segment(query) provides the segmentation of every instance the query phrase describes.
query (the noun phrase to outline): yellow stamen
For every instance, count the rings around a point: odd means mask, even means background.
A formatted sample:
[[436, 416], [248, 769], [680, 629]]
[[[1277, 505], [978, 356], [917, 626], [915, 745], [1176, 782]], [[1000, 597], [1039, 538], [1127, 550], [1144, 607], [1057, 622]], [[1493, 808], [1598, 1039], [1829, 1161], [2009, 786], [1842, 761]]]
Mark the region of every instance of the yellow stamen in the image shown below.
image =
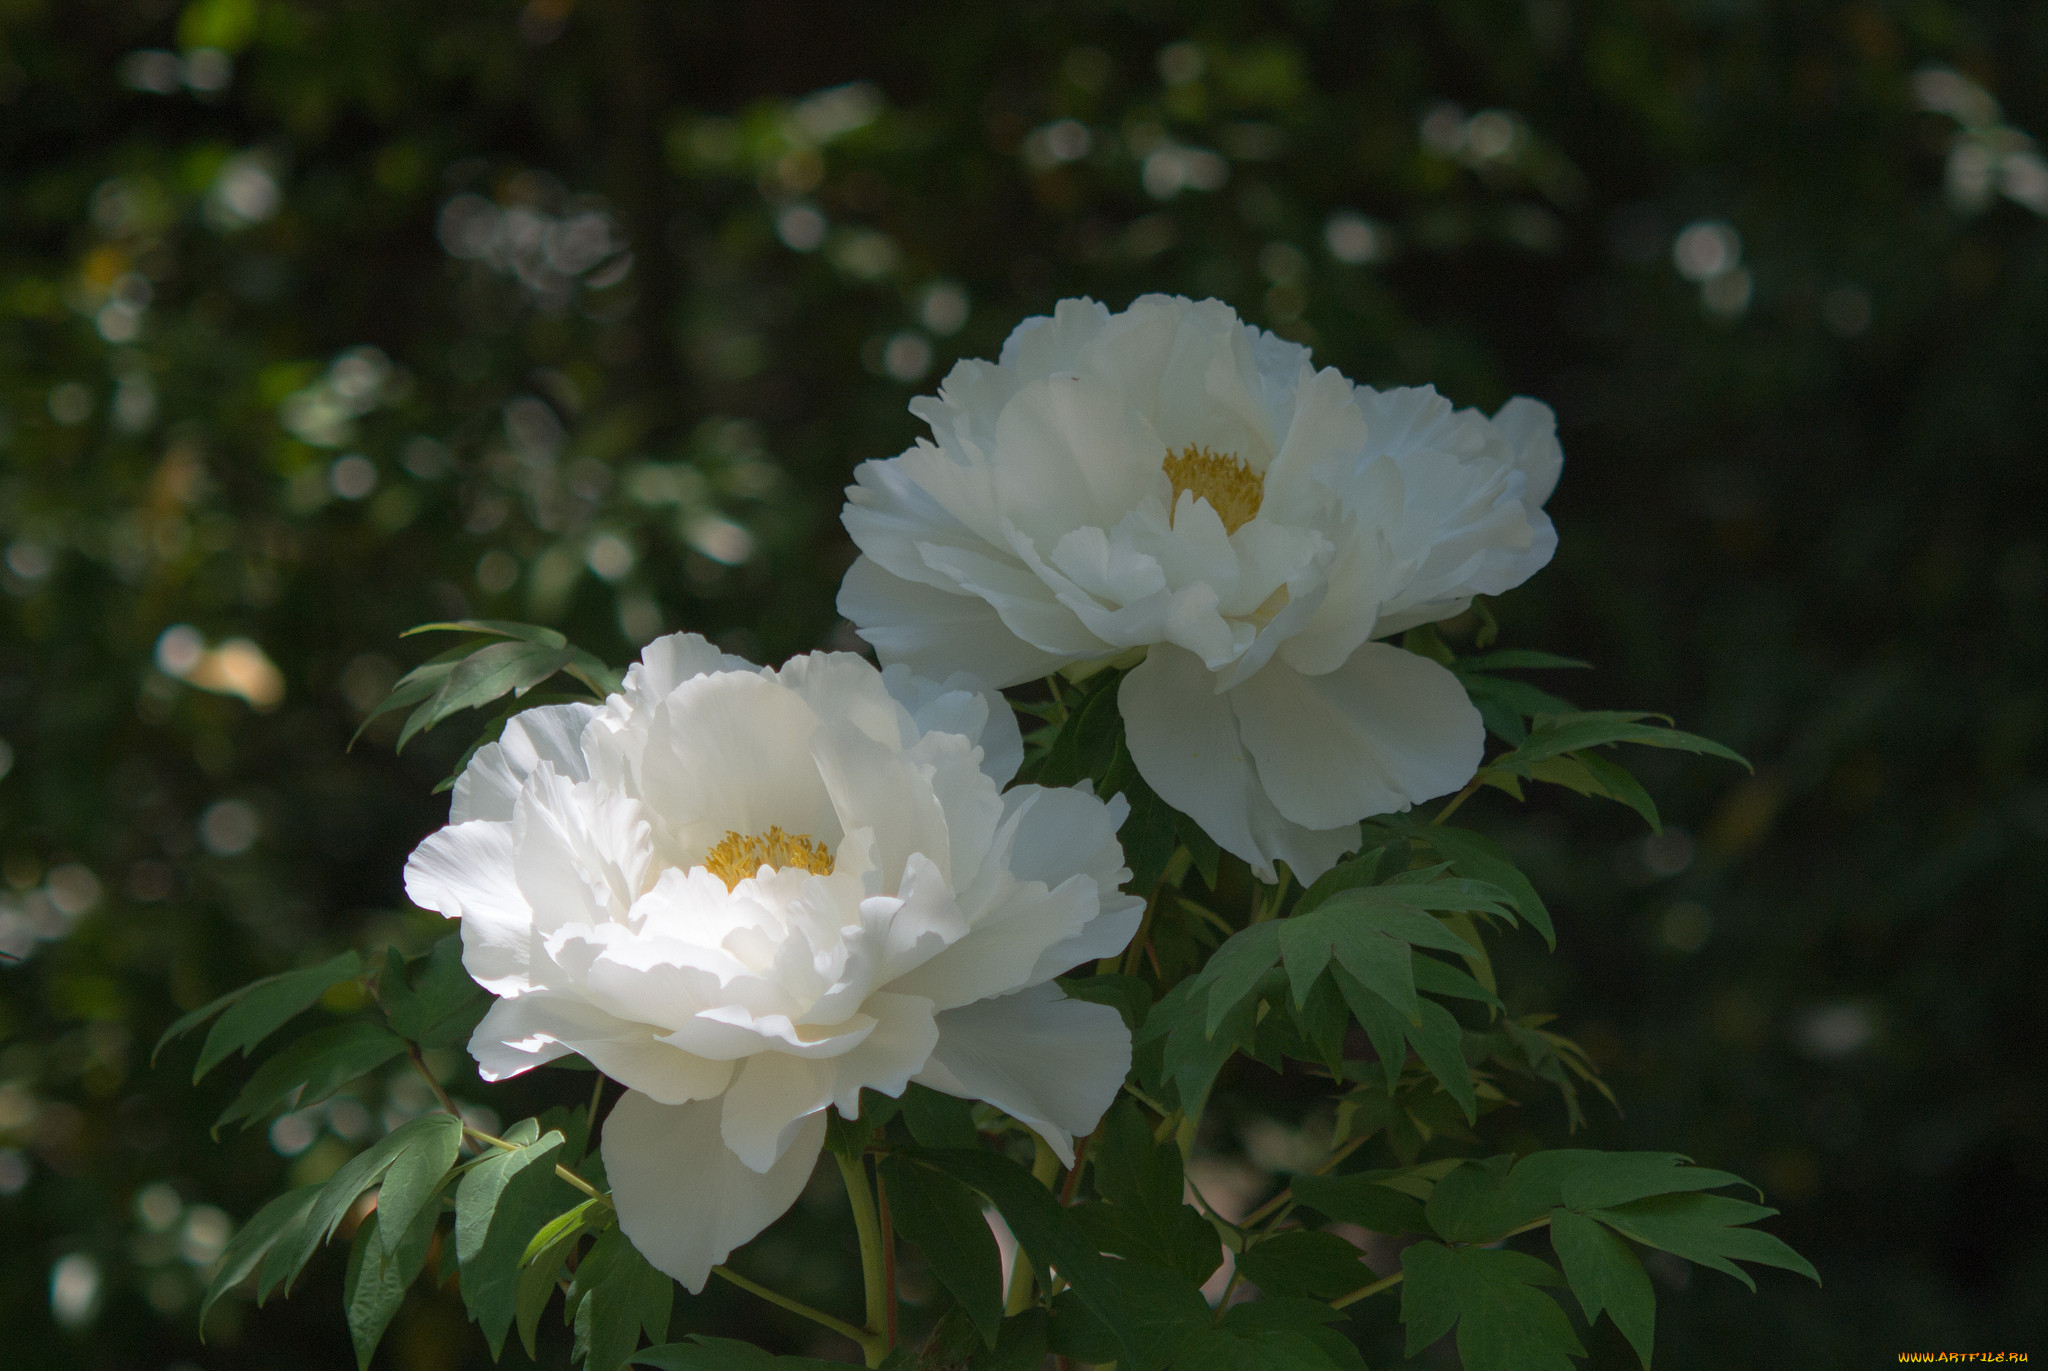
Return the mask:
[[1169, 452], [1162, 465], [1172, 485], [1172, 501], [1177, 504], [1183, 490], [1208, 503], [1220, 518], [1227, 532], [1232, 534], [1258, 514], [1263, 498], [1263, 479], [1244, 460], [1232, 454], [1219, 454], [1202, 445], [1189, 445], [1178, 453]]
[[830, 875], [834, 869], [832, 856], [825, 845], [808, 834], [790, 834], [778, 826], [772, 825], [764, 835], [744, 835], [732, 830], [706, 854], [703, 865], [733, 890], [740, 881], [755, 877], [763, 865], [778, 868], [797, 867], [818, 875]]

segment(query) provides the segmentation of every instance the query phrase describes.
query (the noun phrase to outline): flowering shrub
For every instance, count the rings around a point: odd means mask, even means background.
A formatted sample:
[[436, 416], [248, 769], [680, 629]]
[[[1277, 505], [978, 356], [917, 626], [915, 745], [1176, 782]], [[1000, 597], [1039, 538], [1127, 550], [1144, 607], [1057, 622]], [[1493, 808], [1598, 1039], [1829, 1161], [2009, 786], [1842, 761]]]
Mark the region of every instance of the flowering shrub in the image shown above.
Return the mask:
[[[363, 1015], [300, 1036], [259, 1065], [222, 1123], [313, 1105], [369, 1070], [408, 1057], [444, 1106], [387, 1132], [332, 1176], [274, 1199], [230, 1243], [207, 1301], [252, 1280], [259, 1298], [289, 1284], [317, 1247], [353, 1224], [344, 1306], [363, 1366], [434, 1250], [495, 1352], [515, 1326], [528, 1348], [557, 1293], [586, 1371], [812, 1364], [712, 1338], [667, 1342], [676, 1280], [695, 1295], [716, 1275], [844, 1337], [870, 1366], [1029, 1368], [1047, 1359], [1133, 1368], [1362, 1367], [1343, 1311], [1396, 1289], [1410, 1354], [1453, 1332], [1468, 1371], [1543, 1371], [1585, 1354], [1572, 1315], [1609, 1319], [1649, 1364], [1655, 1311], [1641, 1247], [1750, 1279], [1737, 1260], [1815, 1274], [1788, 1246], [1750, 1224], [1775, 1212], [1724, 1192], [1745, 1182], [1671, 1154], [1549, 1149], [1484, 1156], [1480, 1118], [1537, 1090], [1556, 1092], [1576, 1128], [1582, 1087], [1606, 1091], [1573, 1041], [1507, 1006], [1488, 948], [1507, 928], [1557, 936], [1541, 896], [1497, 846], [1449, 820], [1478, 792], [1552, 784], [1657, 812], [1611, 749], [1629, 743], [1741, 759], [1643, 713], [1581, 711], [1513, 673], [1579, 665], [1530, 649], [1455, 655], [1431, 626], [1525, 580], [1556, 546], [1543, 506], [1562, 464], [1547, 410], [1520, 399], [1489, 419], [1422, 391], [1368, 391], [1211, 303], [1146, 297], [1118, 316], [1084, 300], [1016, 330], [997, 364], [963, 362], [919, 412], [937, 440], [858, 471], [845, 522], [862, 549], [840, 603], [887, 666], [839, 652], [761, 668], [685, 633], [653, 641], [623, 677], [548, 629], [487, 620], [430, 625], [468, 639], [399, 680], [383, 710], [408, 710], [403, 741], [461, 711], [506, 702], [455, 778], [449, 826], [422, 841], [406, 870], [410, 897], [460, 925], [422, 958], [345, 956], [250, 986], [173, 1024], [168, 1040], [211, 1020], [196, 1074], [257, 1046], [345, 981], [369, 990]], [[1253, 1210], [1225, 1214], [1191, 1184], [1184, 1164], [1217, 1077], [1237, 1055], [1325, 1080], [1335, 1122], [1328, 1146]], [[859, 1234], [866, 1298], [859, 1320], [806, 1304], [724, 1263], [794, 1203], [830, 1150]], [[461, 1114], [424, 1055], [462, 1043], [490, 1082], [551, 1066], [599, 1072], [586, 1105], [564, 1104], [493, 1133]], [[917, 1246], [952, 1304], [922, 1337], [903, 1336], [896, 1262], [901, 1242]], [[535, 705], [527, 692], [562, 673], [591, 697]]]

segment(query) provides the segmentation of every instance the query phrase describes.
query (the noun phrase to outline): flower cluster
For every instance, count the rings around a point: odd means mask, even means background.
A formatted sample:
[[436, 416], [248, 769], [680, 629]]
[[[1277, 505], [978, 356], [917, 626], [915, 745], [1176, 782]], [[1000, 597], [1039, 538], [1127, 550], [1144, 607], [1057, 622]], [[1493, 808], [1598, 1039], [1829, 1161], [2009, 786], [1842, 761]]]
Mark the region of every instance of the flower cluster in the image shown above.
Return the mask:
[[1088, 789], [1009, 785], [1023, 757], [1015, 716], [996, 690], [1052, 673], [1127, 667], [1117, 695], [1130, 756], [1153, 790], [1269, 881], [1281, 862], [1308, 881], [1358, 844], [1360, 820], [1459, 789], [1480, 764], [1482, 723], [1457, 678], [1433, 661], [1381, 640], [1519, 583], [1549, 559], [1556, 539], [1542, 508], [1562, 463], [1548, 410], [1516, 399], [1490, 419], [1423, 390], [1372, 391], [1310, 364], [1305, 350], [1247, 327], [1224, 305], [1147, 296], [1120, 315], [1078, 300], [1016, 330], [997, 363], [962, 362], [916, 411], [934, 439], [858, 469], [844, 521], [860, 550], [839, 602], [886, 667], [840, 652], [759, 668], [688, 634], [655, 641], [603, 705], [552, 705], [523, 712], [471, 760], [455, 789], [450, 825], [423, 842], [406, 868], [411, 899], [460, 921], [465, 968], [497, 998], [469, 1044], [486, 1079], [503, 1079], [573, 1052], [628, 1088], [604, 1125], [603, 1158], [622, 1229], [648, 1260], [692, 1288], [796, 1199], [824, 1142], [827, 1109], [854, 1116], [863, 1088], [898, 1096], [911, 1082], [991, 1105], [1033, 1130], [1068, 1164], [1125, 1081], [1132, 1039], [1115, 1010], [1066, 997], [1054, 978], [1124, 949], [1142, 919], [1117, 834], [1129, 806]]

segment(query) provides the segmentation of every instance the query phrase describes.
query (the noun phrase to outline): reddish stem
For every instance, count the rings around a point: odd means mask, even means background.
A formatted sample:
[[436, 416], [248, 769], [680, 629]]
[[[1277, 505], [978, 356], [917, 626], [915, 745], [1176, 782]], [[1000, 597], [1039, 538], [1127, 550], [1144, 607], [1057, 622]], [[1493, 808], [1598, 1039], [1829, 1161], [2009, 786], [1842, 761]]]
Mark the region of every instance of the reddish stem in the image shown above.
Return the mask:
[[1066, 1206], [1073, 1204], [1082, 1171], [1085, 1165], [1088, 1149], [1095, 1135], [1091, 1133], [1079, 1139], [1076, 1143], [1074, 1151], [1074, 1163], [1063, 1185], [1059, 1198], [1061, 1205]]

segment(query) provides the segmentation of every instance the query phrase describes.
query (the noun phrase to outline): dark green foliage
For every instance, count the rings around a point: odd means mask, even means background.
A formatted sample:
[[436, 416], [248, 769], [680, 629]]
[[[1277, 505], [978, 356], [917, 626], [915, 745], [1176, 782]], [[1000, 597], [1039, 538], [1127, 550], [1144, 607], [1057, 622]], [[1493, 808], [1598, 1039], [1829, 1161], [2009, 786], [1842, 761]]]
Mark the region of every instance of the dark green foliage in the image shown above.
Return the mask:
[[343, 1086], [405, 1053], [405, 1042], [380, 1025], [360, 1021], [322, 1027], [295, 1040], [264, 1061], [213, 1127], [217, 1130], [240, 1119], [246, 1126], [258, 1122], [279, 1106], [305, 1107], [325, 1099]]
[[393, 1031], [426, 1048], [464, 1045], [491, 1002], [491, 996], [472, 980], [462, 964], [462, 945], [460, 935], [451, 933], [436, 942], [427, 956], [408, 960], [396, 949], [388, 950], [376, 990]]
[[638, 1347], [642, 1334], [656, 1344], [666, 1337], [676, 1290], [673, 1280], [649, 1266], [621, 1231], [614, 1227], [603, 1232], [578, 1265], [566, 1295], [566, 1313], [575, 1330], [575, 1354], [585, 1371], [617, 1371]]
[[1448, 1247], [1424, 1240], [1402, 1250], [1401, 1304], [1407, 1351], [1411, 1356], [1456, 1327], [1458, 1352], [1467, 1371], [1572, 1371], [1572, 1359], [1585, 1353], [1562, 1308], [1544, 1288], [1564, 1284], [1556, 1270], [1536, 1258], [1514, 1251]]
[[553, 1167], [566, 1153], [562, 1134], [552, 1131], [536, 1137], [537, 1127], [532, 1121], [508, 1131], [506, 1140], [522, 1144], [516, 1151], [491, 1150], [465, 1173], [456, 1191], [454, 1241], [460, 1265], [462, 1295], [471, 1318], [477, 1322], [496, 1356], [513, 1321], [522, 1281], [522, 1260], [539, 1229], [576, 1201], [575, 1193], [554, 1175]]
[[943, 1173], [911, 1163], [901, 1157], [889, 1157], [878, 1168], [880, 1183], [886, 1187], [897, 1232], [921, 1249], [937, 1278], [952, 1294], [991, 1348], [996, 1342], [1004, 1304], [1000, 1255], [978, 1198], [968, 1188]]
[[153, 1060], [166, 1044], [216, 1015], [220, 1015], [205, 1039], [192, 1078], [195, 1083], [236, 1050], [246, 1054], [290, 1020], [311, 1007], [330, 987], [359, 975], [363, 964], [357, 954], [350, 950], [313, 967], [256, 981], [176, 1020], [163, 1034], [152, 1053]]

